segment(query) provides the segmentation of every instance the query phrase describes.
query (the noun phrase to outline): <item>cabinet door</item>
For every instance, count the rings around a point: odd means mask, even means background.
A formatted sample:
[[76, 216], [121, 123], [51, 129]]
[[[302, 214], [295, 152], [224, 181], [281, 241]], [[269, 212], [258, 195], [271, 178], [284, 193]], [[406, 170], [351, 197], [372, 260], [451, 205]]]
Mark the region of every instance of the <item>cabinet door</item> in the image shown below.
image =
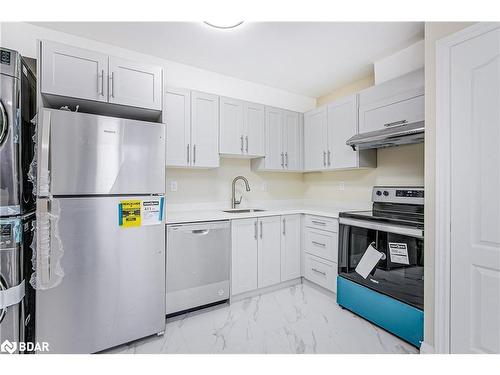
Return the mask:
[[206, 93], [192, 91], [191, 96], [191, 137], [192, 143], [191, 158], [191, 165], [195, 167], [210, 168], [214, 168], [219, 166], [219, 147], [218, 143], [219, 111], [219, 97], [215, 95]]
[[304, 116], [304, 162], [306, 170], [318, 170], [326, 167], [327, 137], [327, 107], [321, 107], [308, 112]]
[[230, 98], [220, 97], [220, 124], [219, 128], [220, 136], [220, 154], [237, 155], [241, 155], [245, 153], [245, 147], [244, 143], [246, 135], [244, 129], [244, 110], [242, 101]]
[[260, 288], [279, 283], [281, 279], [280, 270], [281, 272], [281, 238], [280, 231], [281, 229], [280, 216], [259, 218], [258, 257], [258, 287]]
[[92, 100], [96, 101], [107, 102], [108, 95], [106, 78], [108, 67], [108, 57], [100, 53], [53, 42], [42, 41], [41, 62], [41, 89], [42, 93]]
[[255, 156], [265, 156], [265, 142], [264, 138], [265, 130], [265, 108], [263, 105], [246, 102], [244, 104], [244, 127], [246, 132], [245, 141], [245, 150], [248, 155]]
[[161, 110], [162, 104], [162, 68], [160, 67], [139, 63], [116, 57], [109, 57], [109, 71], [108, 75], [109, 79], [109, 102], [124, 105], [157, 110]]
[[252, 290], [257, 289], [258, 285], [257, 279], [258, 255], [257, 247], [258, 225], [258, 220], [256, 219], [240, 219], [231, 221], [232, 255], [231, 260], [232, 264], [231, 273], [231, 294], [234, 295]]
[[327, 164], [328, 168], [353, 168], [357, 166], [358, 160], [358, 153], [345, 143], [348, 139], [357, 133], [358, 128], [357, 95], [352, 95], [328, 105], [328, 114], [327, 118], [328, 126], [328, 145]]
[[190, 157], [191, 113], [190, 109], [191, 105], [190, 95], [190, 91], [185, 89], [167, 89], [165, 96], [166, 150], [166, 165], [176, 167], [187, 167], [190, 163]]
[[301, 170], [301, 165], [300, 155], [301, 147], [301, 129], [299, 119], [299, 113], [290, 111], [284, 111], [283, 119], [283, 149], [285, 154], [284, 157], [284, 163], [285, 169], [292, 170]]
[[294, 215], [281, 216], [281, 281], [285, 281], [300, 277], [301, 275], [300, 269], [301, 253], [301, 231], [300, 214]]
[[284, 165], [284, 154], [282, 146], [283, 120], [283, 112], [281, 109], [266, 107], [265, 111], [266, 119], [265, 118], [266, 135], [265, 140], [266, 144], [265, 167], [267, 169], [283, 169]]

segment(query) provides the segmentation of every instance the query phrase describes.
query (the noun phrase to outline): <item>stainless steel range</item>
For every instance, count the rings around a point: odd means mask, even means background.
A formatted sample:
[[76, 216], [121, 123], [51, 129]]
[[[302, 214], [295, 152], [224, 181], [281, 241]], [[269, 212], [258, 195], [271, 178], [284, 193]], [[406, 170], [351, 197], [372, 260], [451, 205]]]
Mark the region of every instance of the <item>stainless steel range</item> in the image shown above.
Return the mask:
[[[375, 186], [372, 193], [372, 211], [344, 212], [339, 214], [339, 237], [338, 300], [339, 304], [368, 319], [419, 347], [423, 330], [424, 264], [424, 187], [397, 187]], [[363, 267], [366, 273], [359, 271]]]

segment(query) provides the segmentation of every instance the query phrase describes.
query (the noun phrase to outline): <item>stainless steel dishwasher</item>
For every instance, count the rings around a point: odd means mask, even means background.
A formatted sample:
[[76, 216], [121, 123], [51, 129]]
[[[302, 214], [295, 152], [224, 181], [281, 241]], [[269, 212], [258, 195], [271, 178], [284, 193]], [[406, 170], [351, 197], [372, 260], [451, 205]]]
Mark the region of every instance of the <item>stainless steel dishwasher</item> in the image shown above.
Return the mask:
[[230, 236], [230, 221], [211, 222], [167, 225], [166, 290], [166, 310], [168, 315], [223, 301], [229, 299], [230, 277], [229, 261], [231, 241]]

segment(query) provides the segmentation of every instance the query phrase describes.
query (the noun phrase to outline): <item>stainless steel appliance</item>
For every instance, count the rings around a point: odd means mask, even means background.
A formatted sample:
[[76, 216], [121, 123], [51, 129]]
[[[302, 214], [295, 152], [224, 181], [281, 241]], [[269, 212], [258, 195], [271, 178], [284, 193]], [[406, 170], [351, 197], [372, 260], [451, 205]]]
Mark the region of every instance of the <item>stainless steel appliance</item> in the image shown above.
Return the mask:
[[[375, 186], [372, 193], [373, 207], [371, 211], [343, 212], [339, 214], [338, 299], [339, 304], [371, 320], [419, 347], [420, 336], [423, 332], [424, 263], [424, 187], [397, 187]], [[380, 253], [380, 260], [374, 265], [366, 278], [357, 272], [356, 268], [370, 246]], [[411, 333], [405, 332], [407, 328]]]
[[230, 225], [228, 221], [171, 225], [167, 225], [167, 282], [166, 286], [167, 292], [166, 296], [167, 314], [172, 314], [191, 309], [227, 300], [229, 299], [229, 277], [230, 271], [229, 267], [230, 245]]
[[361, 150], [377, 148], [382, 148], [423, 142], [425, 137], [425, 126], [424, 121], [408, 122], [404, 120], [399, 122], [385, 124], [385, 128], [375, 131], [358, 134], [355, 135], [346, 141], [346, 144], [356, 150]]
[[56, 110], [42, 109], [39, 132], [37, 220], [38, 224], [36, 282], [36, 340], [49, 342], [51, 353], [92, 353], [163, 331], [165, 327], [165, 235], [164, 212], [165, 170], [165, 129], [163, 124], [152, 123]]
[[0, 186], [0, 217], [26, 214], [35, 210], [35, 197], [33, 193], [33, 186], [28, 177], [29, 168], [34, 156], [34, 143], [35, 127], [31, 122], [36, 113], [36, 79], [23, 58], [16, 51], [0, 48]]

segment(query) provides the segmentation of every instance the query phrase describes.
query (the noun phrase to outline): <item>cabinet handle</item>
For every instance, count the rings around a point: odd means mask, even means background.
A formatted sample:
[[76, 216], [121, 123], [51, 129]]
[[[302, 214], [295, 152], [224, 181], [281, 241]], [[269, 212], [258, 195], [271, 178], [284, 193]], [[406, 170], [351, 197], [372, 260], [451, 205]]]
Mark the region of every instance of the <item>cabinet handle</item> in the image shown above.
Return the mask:
[[190, 160], [190, 146], [188, 143], [187, 148], [187, 164], [189, 164]]
[[327, 223], [319, 221], [313, 220], [310, 221], [314, 224], [325, 226], [326, 224]]
[[249, 147], [248, 136], [245, 137], [246, 143], [246, 153], [248, 153]]
[[256, 241], [258, 237], [258, 235], [257, 220], [255, 220], [254, 225], [254, 237]]
[[286, 235], [286, 220], [287, 219], [283, 218], [283, 235]]
[[399, 120], [401, 121], [397, 121], [389, 123], [384, 124], [384, 127], [390, 127], [400, 125], [406, 124], [407, 122], [407, 120]]
[[281, 156], [281, 167], [284, 168], [284, 154], [282, 151]]
[[312, 245], [313, 244], [317, 246], [326, 247], [326, 244], [317, 242], [316, 241], [312, 241]]
[[318, 270], [316, 268], [312, 268], [312, 272], [313, 271], [320, 274], [324, 276], [326, 276], [326, 273]]
[[287, 169], [288, 167], [288, 152], [285, 152], [285, 165]]
[[110, 77], [111, 83], [111, 97], [115, 98], [114, 97], [114, 72], [111, 72], [111, 79]]
[[196, 164], [196, 144], [194, 144], [193, 147], [193, 165]]
[[242, 154], [244, 151], [244, 145], [243, 141], [244, 143], [243, 139], [244, 139], [243, 135], [240, 136], [241, 143], [241, 147], [240, 148]]
[[326, 167], [326, 151], [323, 151], [323, 166]]
[[331, 166], [331, 153], [329, 149], [327, 153], [328, 166]]
[[104, 70], [101, 70], [101, 76], [100, 74], [101, 82], [101, 86], [100, 95], [103, 96], [104, 96]]
[[261, 220], [260, 222], [260, 237], [262, 240], [263, 236], [263, 225]]

